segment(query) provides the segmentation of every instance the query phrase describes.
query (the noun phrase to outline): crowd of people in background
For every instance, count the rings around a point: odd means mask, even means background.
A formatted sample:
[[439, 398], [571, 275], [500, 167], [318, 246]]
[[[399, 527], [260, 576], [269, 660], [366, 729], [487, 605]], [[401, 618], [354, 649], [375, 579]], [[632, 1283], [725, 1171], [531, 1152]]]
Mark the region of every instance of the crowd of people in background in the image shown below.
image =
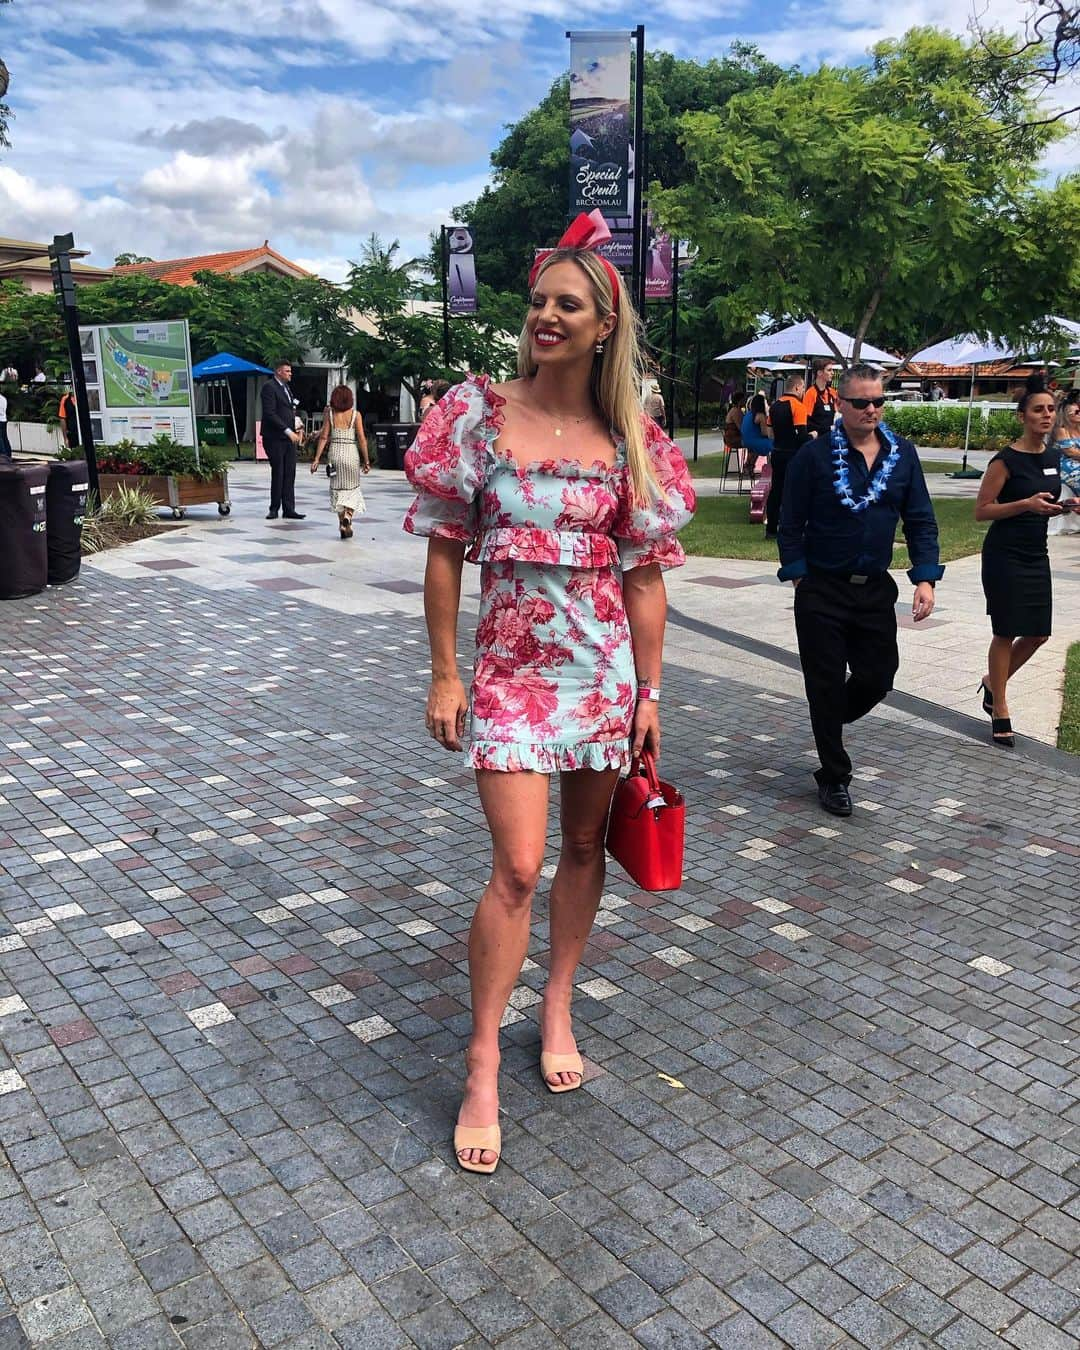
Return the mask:
[[[888, 575], [896, 524], [902, 519], [913, 566], [915, 620], [927, 618], [934, 605], [933, 586], [940, 574], [933, 509], [913, 444], [880, 426], [886, 401], [882, 376], [871, 366], [848, 367], [833, 388], [838, 366], [828, 359], [813, 362], [809, 389], [800, 371], [789, 374], [777, 399], [725, 386], [730, 401], [722, 418], [725, 453], [738, 452], [740, 472], [757, 473], [768, 463], [772, 477], [765, 513], [765, 537], [778, 539], [782, 577], [798, 586], [795, 614], [812, 724], [822, 764], [818, 777], [822, 805], [835, 814], [850, 814], [850, 764], [842, 747], [842, 726], [862, 715], [888, 692], [897, 664], [894, 615], [895, 587]], [[1007, 748], [1016, 744], [1007, 701], [1007, 682], [1051, 636], [1052, 601], [1047, 535], [1080, 533], [1080, 389], [1061, 390], [1053, 377], [1035, 372], [1015, 403], [1021, 428], [1014, 442], [993, 456], [983, 476], [975, 508], [975, 519], [991, 523], [982, 546], [982, 582], [993, 632], [986, 675], [978, 687], [983, 709], [992, 719], [993, 744]], [[939, 402], [946, 391], [935, 381], [926, 397]]]

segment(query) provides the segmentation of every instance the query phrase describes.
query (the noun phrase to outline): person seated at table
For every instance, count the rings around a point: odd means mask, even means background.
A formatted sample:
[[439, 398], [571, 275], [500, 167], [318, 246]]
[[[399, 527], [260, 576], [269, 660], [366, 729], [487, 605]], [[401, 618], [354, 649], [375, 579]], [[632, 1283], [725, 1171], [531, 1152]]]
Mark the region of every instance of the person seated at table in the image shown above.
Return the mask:
[[771, 456], [773, 448], [773, 438], [765, 395], [757, 392], [752, 398], [742, 417], [740, 428], [742, 441], [752, 473], [758, 472], [761, 467], [761, 459]]

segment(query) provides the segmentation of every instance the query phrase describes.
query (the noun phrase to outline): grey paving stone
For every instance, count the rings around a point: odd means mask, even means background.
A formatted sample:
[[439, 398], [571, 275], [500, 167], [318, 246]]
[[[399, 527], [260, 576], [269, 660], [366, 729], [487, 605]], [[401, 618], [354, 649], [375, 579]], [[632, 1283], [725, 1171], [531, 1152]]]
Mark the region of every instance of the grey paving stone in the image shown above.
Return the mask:
[[904, 1324], [884, 1307], [863, 1296], [836, 1313], [835, 1321], [861, 1344], [872, 1350], [891, 1345], [904, 1333]]
[[17, 1316], [13, 1314], [0, 1317], [0, 1345], [5, 1350], [23, 1350], [31, 1344], [29, 1339]]
[[820, 1313], [803, 1303], [795, 1303], [769, 1322], [770, 1329], [780, 1337], [783, 1344], [797, 1350], [818, 1350], [836, 1343], [840, 1336], [839, 1328]]
[[394, 1350], [398, 1347], [411, 1345], [411, 1340], [403, 1329], [395, 1325], [392, 1320], [383, 1313], [375, 1312], [358, 1321], [343, 1327], [335, 1333], [335, 1338], [343, 1350]]
[[179, 1328], [180, 1339], [186, 1350], [252, 1350], [256, 1343], [251, 1332], [237, 1313], [230, 1312], [220, 1314], [194, 1326]]
[[475, 1295], [460, 1305], [460, 1311], [485, 1339], [494, 1340], [533, 1321], [533, 1314], [525, 1304], [504, 1287], [498, 1286]]
[[703, 1350], [712, 1344], [710, 1339], [671, 1309], [666, 1309], [636, 1327], [635, 1336], [638, 1342], [650, 1350]]
[[710, 1334], [715, 1344], [725, 1350], [779, 1350], [785, 1344], [747, 1313], [743, 1312], [715, 1327]]
[[[444, 1301], [401, 1319], [400, 1328], [413, 1344], [436, 1350], [452, 1350], [467, 1343], [473, 1335], [474, 1329], [464, 1317]], [[529, 1334], [540, 1333], [544, 1339], [532, 1342], [536, 1345], [550, 1344], [550, 1333], [537, 1322], [499, 1343], [502, 1347], [516, 1344], [524, 1350], [529, 1344]]]
[[[24, 666], [43, 665], [81, 636], [81, 662], [46, 720], [27, 722], [11, 705], [41, 693], [0, 651], [0, 675], [14, 699], [0, 705], [0, 908], [5, 926], [74, 900], [86, 909], [0, 955], [0, 999], [19, 992], [31, 1010], [4, 1038], [31, 1090], [0, 1096], [0, 1282], [0, 1328], [24, 1344], [20, 1314], [57, 1318], [56, 1350], [254, 1345], [306, 1350], [353, 1345], [574, 1346], [755, 1345], [1048, 1346], [1079, 1337], [1080, 1172], [1074, 1120], [1076, 976], [1074, 776], [1024, 758], [989, 764], [983, 746], [914, 722], [894, 707], [859, 724], [860, 793], [881, 803], [828, 836], [798, 753], [807, 736], [801, 699], [771, 700], [707, 643], [710, 674], [668, 664], [667, 757], [693, 805], [682, 893], [644, 896], [611, 868], [612, 922], [594, 931], [579, 980], [608, 979], [619, 993], [574, 1004], [584, 1052], [600, 1071], [572, 1101], [549, 1099], [536, 1079], [535, 1006], [504, 1029], [502, 1091], [507, 1156], [493, 1179], [465, 1177], [447, 1152], [468, 1020], [464, 935], [486, 872], [487, 840], [470, 776], [420, 737], [424, 628], [404, 614], [350, 616], [267, 593], [255, 612], [241, 594], [162, 574], [148, 584], [87, 569], [75, 587], [4, 609]], [[309, 656], [328, 666], [365, 727], [377, 727], [382, 757], [351, 773], [333, 715], [307, 696]], [[61, 819], [78, 833], [62, 851], [121, 842], [96, 858], [35, 863]], [[118, 688], [130, 673], [157, 731], [152, 739], [124, 702], [86, 691]], [[522, 986], [543, 988], [545, 882]], [[203, 1032], [187, 1014], [220, 996], [233, 1018]], [[85, 1020], [97, 1035], [57, 1048], [45, 1030]], [[276, 686], [240, 699], [237, 673], [272, 669]], [[723, 761], [708, 759], [719, 700], [730, 715]], [[363, 1043], [347, 1025], [380, 1015], [395, 1033]], [[811, 929], [811, 940], [788, 944], [768, 930], [783, 918]], [[917, 770], [892, 755], [897, 724], [918, 749]], [[408, 681], [379, 680], [385, 648], [410, 668]], [[1000, 981], [969, 966], [986, 953], [1014, 967]], [[132, 918], [147, 930], [116, 942], [102, 928]], [[752, 866], [739, 853], [751, 836], [775, 845]], [[314, 898], [268, 923], [259, 917], [290, 897]], [[1015, 867], [1007, 898], [997, 885], [1003, 848]], [[653, 955], [674, 946], [693, 958], [676, 969]], [[913, 897], [887, 886], [899, 873], [920, 879]], [[325, 1006], [311, 995], [334, 984], [351, 996]], [[779, 917], [751, 902], [771, 896], [792, 906]], [[1044, 858], [1026, 846], [1046, 837], [1060, 849]], [[723, 808], [752, 801], [753, 825]], [[676, 923], [693, 913], [712, 924], [695, 932]], [[339, 945], [325, 936], [346, 926], [360, 935]], [[156, 626], [141, 623], [152, 583]], [[452, 831], [434, 813], [454, 801]]]
[[246, 1310], [246, 1318], [260, 1341], [268, 1347], [275, 1347], [295, 1335], [308, 1331], [315, 1323], [309, 1308], [295, 1291], [289, 1291], [270, 1301]]
[[19, 1319], [31, 1341], [36, 1344], [48, 1341], [91, 1324], [93, 1319], [92, 1314], [79, 1290], [73, 1286], [68, 1287], [42, 1296], [34, 1301], [22, 1305], [19, 1309]]
[[1065, 1323], [1080, 1307], [1080, 1294], [1075, 1293], [1037, 1274], [1027, 1276], [1009, 1289], [1009, 1297], [1048, 1321], [1058, 1324]]
[[593, 1293], [596, 1301], [613, 1319], [626, 1328], [632, 1328], [662, 1309], [664, 1303], [649, 1286], [636, 1276], [627, 1274]]

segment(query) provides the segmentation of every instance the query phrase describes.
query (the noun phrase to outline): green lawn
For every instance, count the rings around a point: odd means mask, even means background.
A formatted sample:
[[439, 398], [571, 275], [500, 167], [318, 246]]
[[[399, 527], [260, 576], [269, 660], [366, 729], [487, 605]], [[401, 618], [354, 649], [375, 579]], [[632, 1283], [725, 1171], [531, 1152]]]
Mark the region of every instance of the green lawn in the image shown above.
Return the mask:
[[1068, 650], [1066, 660], [1064, 693], [1058, 739], [1058, 748], [1076, 754], [1080, 754], [1080, 642], [1074, 642]]
[[[735, 558], [777, 563], [776, 541], [763, 539], [763, 525], [749, 523], [748, 494], [721, 498], [705, 498], [699, 501], [695, 518], [679, 535], [687, 553], [702, 556]], [[949, 562], [978, 552], [988, 525], [974, 521], [974, 502], [964, 499], [938, 498], [934, 504], [939, 527], [942, 562]], [[909, 568], [911, 564], [901, 534], [894, 556], [894, 567]]]
[[[713, 453], [701, 457], [696, 463], [690, 462], [691, 475], [699, 478], [722, 478], [725, 455], [721, 453]], [[925, 474], [946, 473], [956, 472], [960, 464], [935, 461], [923, 461], [922, 466]], [[733, 460], [732, 467], [734, 477], [735, 466]]]

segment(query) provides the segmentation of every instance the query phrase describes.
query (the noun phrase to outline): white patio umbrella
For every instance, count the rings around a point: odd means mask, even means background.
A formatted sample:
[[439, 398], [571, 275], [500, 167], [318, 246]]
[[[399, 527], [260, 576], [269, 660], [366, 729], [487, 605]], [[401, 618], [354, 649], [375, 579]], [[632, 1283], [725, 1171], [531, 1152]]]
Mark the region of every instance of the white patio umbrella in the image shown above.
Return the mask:
[[[764, 358], [781, 358], [786, 356], [824, 357], [835, 359], [836, 353], [808, 319], [777, 332], [766, 335], [740, 347], [716, 356], [714, 360], [722, 361]], [[854, 338], [823, 323], [821, 326], [844, 358], [850, 359], [854, 345]], [[880, 365], [899, 365], [899, 359], [863, 341], [859, 358]]]
[[963, 455], [960, 475], [968, 473], [967, 462], [973, 406], [973, 391], [979, 365], [1015, 358], [1016, 352], [1011, 348], [997, 342], [985, 342], [970, 333], [943, 340], [909, 357], [909, 364], [929, 363], [957, 367], [970, 367], [971, 373]]

